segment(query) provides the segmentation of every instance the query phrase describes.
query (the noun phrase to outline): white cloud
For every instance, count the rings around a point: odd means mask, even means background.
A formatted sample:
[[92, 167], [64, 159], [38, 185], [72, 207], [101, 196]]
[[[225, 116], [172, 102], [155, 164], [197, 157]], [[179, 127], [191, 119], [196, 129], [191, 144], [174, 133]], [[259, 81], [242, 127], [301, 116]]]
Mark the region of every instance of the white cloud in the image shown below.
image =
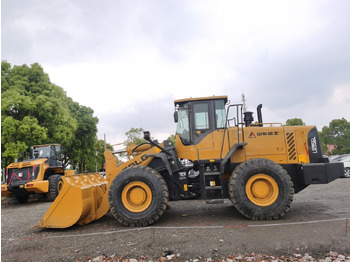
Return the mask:
[[342, 86], [336, 86], [332, 88], [332, 93], [323, 107], [321, 113], [323, 113], [325, 119], [329, 120], [328, 123], [323, 124], [328, 126], [328, 125], [331, 120], [344, 118], [348, 121], [350, 121], [350, 109], [349, 111], [350, 103], [350, 85], [344, 85]]
[[340, 104], [343, 105], [350, 105], [350, 85], [346, 86], [338, 86], [333, 88], [331, 97], [329, 98], [328, 103], [329, 106], [334, 105]]
[[349, 47], [350, 39], [348, 12], [350, 5], [348, 1], [338, 1], [336, 6], [332, 1], [206, 1], [177, 1], [170, 2], [154, 1], [97, 2], [88, 0], [83, 2], [31, 0], [26, 2], [15, 0], [4, 0], [2, 4], [3, 12], [2, 35], [2, 58], [13, 64], [23, 64], [40, 63], [49, 75], [52, 82], [62, 87], [73, 100], [92, 108], [99, 119], [99, 138], [104, 133], [119, 139], [132, 127], [142, 127], [151, 131], [154, 137], [163, 137], [174, 132], [172, 117], [174, 99], [227, 94], [233, 103], [240, 102], [241, 91], [245, 92], [249, 109], [255, 111], [257, 104], [263, 103], [264, 121], [285, 123], [288, 118], [300, 117], [307, 123], [321, 127], [334, 119], [348, 116], [350, 77], [349, 73], [350, 59]]

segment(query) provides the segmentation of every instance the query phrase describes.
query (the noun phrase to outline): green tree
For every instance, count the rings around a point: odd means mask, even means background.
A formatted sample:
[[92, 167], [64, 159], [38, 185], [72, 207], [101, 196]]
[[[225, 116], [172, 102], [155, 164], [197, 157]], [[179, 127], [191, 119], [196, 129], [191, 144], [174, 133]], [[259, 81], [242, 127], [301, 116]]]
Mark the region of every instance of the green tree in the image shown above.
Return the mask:
[[104, 152], [106, 148], [112, 151], [113, 151], [113, 147], [109, 144], [105, 144], [105, 141], [103, 140], [98, 140], [96, 143], [95, 147], [96, 153], [96, 157], [95, 168], [97, 171], [104, 170], [105, 168], [105, 163]]
[[146, 142], [146, 141], [143, 137], [143, 133], [144, 129], [142, 128], [131, 128], [130, 130], [125, 133], [126, 137], [127, 135], [127, 140], [123, 142], [125, 143], [123, 144], [128, 145], [135, 144], [137, 145]]
[[326, 152], [328, 150], [326, 145], [334, 145], [335, 149], [333, 150], [332, 154], [346, 154], [350, 153], [350, 122], [344, 118], [332, 120], [328, 126], [324, 126], [319, 134], [322, 150]]
[[305, 124], [302, 120], [301, 118], [291, 118], [293, 119], [288, 119], [286, 122], [286, 126], [304, 126]]
[[173, 142], [174, 146], [175, 144], [175, 138], [176, 138], [174, 134], [171, 134], [167, 139]]
[[49, 77], [40, 65], [36, 63], [29, 66], [25, 65], [12, 67], [10, 63], [2, 60], [1, 69], [1, 137], [2, 167], [14, 161], [18, 154], [24, 151], [34, 144], [53, 143], [59, 143], [65, 148], [67, 164], [70, 159], [74, 165], [79, 166], [79, 170], [87, 170], [87, 163], [91, 162], [95, 163], [96, 155], [95, 145], [98, 141], [96, 136], [98, 119], [93, 114], [93, 110], [88, 107], [80, 105], [67, 96], [62, 88], [51, 83]]
[[97, 128], [98, 118], [93, 116], [93, 110], [88, 107], [79, 105], [78, 103], [71, 101], [70, 105], [71, 111], [73, 115], [77, 121], [77, 127], [69, 149], [71, 153], [70, 160], [74, 167], [78, 167], [78, 172], [86, 172], [95, 171], [96, 156], [97, 132]]

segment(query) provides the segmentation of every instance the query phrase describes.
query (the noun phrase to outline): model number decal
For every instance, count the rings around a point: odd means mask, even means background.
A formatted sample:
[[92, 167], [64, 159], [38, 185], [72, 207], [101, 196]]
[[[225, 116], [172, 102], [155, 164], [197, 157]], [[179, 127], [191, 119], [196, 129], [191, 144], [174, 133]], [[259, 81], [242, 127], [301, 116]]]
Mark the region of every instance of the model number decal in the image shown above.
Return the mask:
[[311, 147], [312, 153], [317, 153], [317, 142], [316, 137], [312, 137], [311, 140]]
[[279, 135], [279, 131], [270, 131], [268, 132], [257, 132], [255, 136], [255, 133], [253, 132], [251, 132], [249, 136], [249, 138], [256, 138], [256, 136], [271, 136]]
[[278, 131], [274, 131], [270, 132], [257, 132], [257, 136], [267, 136], [278, 135]]

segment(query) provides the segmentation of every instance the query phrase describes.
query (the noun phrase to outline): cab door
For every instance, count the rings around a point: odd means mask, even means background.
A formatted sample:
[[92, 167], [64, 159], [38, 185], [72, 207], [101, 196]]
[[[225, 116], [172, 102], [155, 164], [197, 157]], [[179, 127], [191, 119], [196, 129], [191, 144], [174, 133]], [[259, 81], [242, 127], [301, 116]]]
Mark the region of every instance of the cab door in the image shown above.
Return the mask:
[[209, 112], [212, 112], [211, 108], [211, 104], [207, 101], [199, 101], [201, 102], [196, 102], [191, 105], [192, 111], [192, 121], [190, 121], [192, 124], [192, 144], [199, 148], [213, 148], [213, 141], [212, 137], [213, 125], [211, 120], [212, 116]]

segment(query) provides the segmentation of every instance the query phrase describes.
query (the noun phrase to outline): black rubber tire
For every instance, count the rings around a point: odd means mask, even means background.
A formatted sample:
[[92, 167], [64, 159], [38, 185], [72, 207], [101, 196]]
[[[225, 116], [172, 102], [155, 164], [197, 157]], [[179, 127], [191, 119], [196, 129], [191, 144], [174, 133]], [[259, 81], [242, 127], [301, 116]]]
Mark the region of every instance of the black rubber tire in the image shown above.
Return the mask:
[[349, 167], [345, 167], [347, 168], [344, 168], [344, 177], [346, 178], [350, 178], [350, 168]]
[[8, 202], [12, 204], [25, 203], [27, 203], [29, 198], [29, 192], [28, 192], [24, 189], [20, 189], [22, 188], [18, 189], [12, 194], [12, 195], [8, 197]]
[[62, 175], [54, 174], [56, 175], [52, 175], [48, 178], [49, 184], [49, 190], [47, 194], [46, 194], [48, 202], [49, 201], [54, 201], [58, 195], [63, 182], [61, 176]]
[[10, 204], [27, 203], [30, 195], [29, 192], [22, 188], [20, 188], [16, 190], [9, 196], [5, 198], [7, 198], [7, 202]]
[[[135, 226], [137, 227], [150, 225], [154, 223], [162, 216], [166, 209], [168, 204], [169, 196], [168, 188], [162, 176], [158, 172], [151, 168], [143, 166], [137, 166], [135, 167], [131, 167], [124, 170], [115, 177], [109, 189], [108, 195], [110, 210], [116, 219], [122, 224], [126, 226]], [[147, 208], [147, 209], [141, 212], [133, 212], [125, 207], [122, 201], [122, 193], [124, 188], [132, 182], [140, 182], [146, 184], [150, 190], [152, 197], [151, 202]]]
[[[289, 209], [293, 200], [294, 190], [292, 181], [286, 170], [284, 169], [278, 164], [270, 160], [262, 158], [253, 158], [242, 163], [235, 169], [230, 178], [228, 187], [230, 200], [231, 200], [234, 206], [241, 214], [250, 219], [255, 220], [272, 220], [281, 218]], [[267, 175], [277, 183], [278, 191], [277, 199], [271, 204], [267, 206], [262, 206], [254, 204], [247, 196], [246, 187], [248, 180], [252, 177], [260, 174]]]
[[27, 203], [29, 198], [29, 194], [30, 193], [19, 196], [16, 196], [17, 201], [20, 203]]

